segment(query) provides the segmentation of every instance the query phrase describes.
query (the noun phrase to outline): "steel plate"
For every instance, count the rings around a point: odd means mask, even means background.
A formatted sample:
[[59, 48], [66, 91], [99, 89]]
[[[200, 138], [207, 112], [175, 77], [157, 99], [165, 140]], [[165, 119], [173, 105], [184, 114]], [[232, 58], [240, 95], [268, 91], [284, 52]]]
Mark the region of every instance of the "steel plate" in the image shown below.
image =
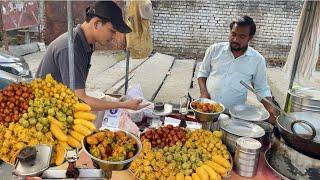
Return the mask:
[[220, 124], [220, 128], [230, 133], [238, 136], [243, 137], [259, 138], [265, 135], [265, 133], [264, 129], [257, 125], [256, 124], [240, 120], [237, 120], [231, 119], [229, 120], [221, 121]]
[[229, 109], [229, 113], [230, 113], [232, 117], [243, 120], [250, 121], [261, 121], [266, 120], [268, 119], [270, 115], [268, 111], [263, 107], [259, 107], [254, 105], [248, 104], [242, 104], [233, 106]]

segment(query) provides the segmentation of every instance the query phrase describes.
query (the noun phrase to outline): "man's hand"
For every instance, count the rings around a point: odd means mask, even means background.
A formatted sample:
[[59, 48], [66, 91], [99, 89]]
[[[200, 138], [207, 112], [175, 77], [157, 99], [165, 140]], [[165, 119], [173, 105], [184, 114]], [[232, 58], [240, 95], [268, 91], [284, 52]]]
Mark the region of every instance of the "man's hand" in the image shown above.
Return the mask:
[[267, 108], [267, 112], [268, 111], [270, 115], [269, 120], [268, 118], [269, 123], [274, 124], [276, 123], [276, 119], [278, 115], [278, 111], [272, 106], [270, 106]]
[[132, 99], [128, 100], [122, 103], [125, 103], [125, 108], [135, 110], [139, 110], [150, 105], [149, 103], [145, 104], [141, 104], [142, 102], [142, 100], [140, 99]]
[[[268, 118], [269, 123], [274, 124], [276, 123], [276, 119], [278, 115], [278, 111], [271, 105], [265, 101], [263, 99], [261, 102], [269, 113], [270, 115], [269, 120]], [[273, 102], [273, 101], [272, 97], [265, 97], [272, 102]]]

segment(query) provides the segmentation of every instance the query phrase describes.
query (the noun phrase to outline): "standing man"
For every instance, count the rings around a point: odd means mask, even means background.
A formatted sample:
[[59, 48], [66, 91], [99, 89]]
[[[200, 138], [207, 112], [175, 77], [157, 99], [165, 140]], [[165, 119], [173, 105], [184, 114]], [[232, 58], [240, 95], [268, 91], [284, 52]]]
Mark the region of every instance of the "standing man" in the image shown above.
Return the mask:
[[[105, 45], [112, 40], [114, 35], [118, 32], [123, 33], [130, 33], [131, 29], [124, 23], [121, 9], [112, 1], [98, 1], [86, 9], [86, 21], [76, 26], [73, 31], [74, 35], [74, 56], [75, 90], [75, 94], [83, 101], [90, 105], [93, 110], [98, 111], [115, 108], [140, 109], [147, 105], [141, 105], [142, 100], [138, 100], [136, 99], [123, 102], [109, 102], [88, 96], [85, 91], [85, 86], [90, 66], [91, 56], [93, 52], [95, 43]], [[49, 46], [37, 70], [36, 77], [44, 78], [47, 74], [51, 73], [56, 80], [66, 85], [69, 85], [69, 74], [68, 51], [68, 36], [66, 32], [52, 42]]]
[[[258, 52], [248, 45], [254, 36], [256, 31], [256, 26], [252, 18], [248, 16], [244, 16], [233, 22], [230, 25], [229, 42], [216, 43], [210, 46], [206, 51], [204, 59], [198, 73], [198, 81], [200, 89], [201, 98], [210, 98], [225, 105], [228, 110], [233, 105], [245, 103], [247, 98], [247, 89], [239, 82], [242, 80], [248, 84], [252, 84], [260, 96], [265, 97], [272, 101], [272, 96], [267, 82], [266, 69], [266, 63], [264, 57]], [[257, 97], [259, 101], [263, 104], [270, 114], [269, 122], [274, 123], [276, 119], [275, 114], [276, 116], [277, 111], [265, 101]]]

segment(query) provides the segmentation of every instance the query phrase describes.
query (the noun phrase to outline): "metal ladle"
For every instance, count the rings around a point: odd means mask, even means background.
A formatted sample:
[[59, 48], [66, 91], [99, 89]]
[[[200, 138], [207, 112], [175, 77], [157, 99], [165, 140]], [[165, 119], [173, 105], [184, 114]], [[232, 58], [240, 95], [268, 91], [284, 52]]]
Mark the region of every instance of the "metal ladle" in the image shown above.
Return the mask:
[[297, 120], [294, 116], [291, 116], [291, 115], [287, 113], [272, 102], [266, 98], [259, 95], [256, 91], [256, 90], [251, 87], [243, 81], [241, 79], [240, 83], [246, 88], [252, 92], [260, 98], [267, 102], [268, 103], [280, 112], [284, 114], [284, 115], [293, 119], [292, 121], [291, 128], [294, 131], [293, 125], [296, 123], [301, 122], [306, 123], [312, 130], [311, 132], [310, 129], [303, 124], [300, 123], [299, 125], [305, 129], [307, 131], [312, 134], [312, 138], [309, 139], [313, 139], [314, 138], [316, 134], [315, 133], [316, 131], [312, 124], [306, 121], [301, 120]]

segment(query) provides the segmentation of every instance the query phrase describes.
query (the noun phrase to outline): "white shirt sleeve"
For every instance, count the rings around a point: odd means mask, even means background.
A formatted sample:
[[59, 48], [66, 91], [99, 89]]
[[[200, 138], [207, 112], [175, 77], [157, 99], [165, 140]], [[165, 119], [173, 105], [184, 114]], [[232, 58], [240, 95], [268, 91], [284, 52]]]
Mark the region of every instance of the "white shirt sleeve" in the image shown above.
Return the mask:
[[[253, 76], [253, 84], [255, 89], [260, 96], [265, 97], [271, 97], [271, 93], [270, 88], [268, 85], [266, 71], [266, 63], [264, 58], [262, 57], [259, 62], [257, 66], [257, 68], [255, 73]], [[260, 99], [257, 95], [257, 99], [260, 101], [261, 101], [261, 97]]]
[[214, 53], [215, 45], [212, 45], [206, 50], [204, 58], [200, 66], [197, 76], [197, 78], [202, 77], [206, 77], [206, 78], [210, 75], [211, 69], [211, 63], [212, 57], [212, 53]]

